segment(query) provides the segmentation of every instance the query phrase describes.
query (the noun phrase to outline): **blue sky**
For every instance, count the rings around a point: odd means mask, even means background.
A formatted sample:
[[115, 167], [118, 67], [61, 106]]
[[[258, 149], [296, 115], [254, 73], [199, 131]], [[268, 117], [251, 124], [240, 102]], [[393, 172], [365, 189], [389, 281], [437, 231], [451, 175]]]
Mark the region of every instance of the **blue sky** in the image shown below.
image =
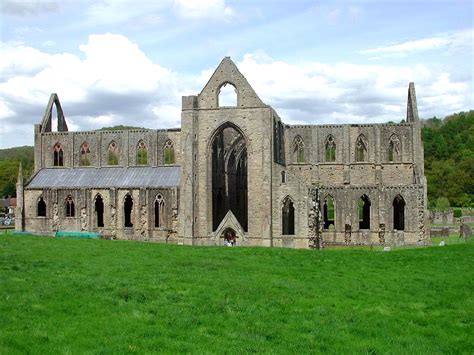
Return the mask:
[[406, 90], [410, 81], [415, 81], [420, 115], [425, 118], [473, 109], [473, 5], [471, 1], [274, 1], [180, 0], [144, 1], [137, 0], [103, 1], [17, 1], [3, 0], [0, 6], [1, 36], [0, 59], [0, 148], [33, 143], [33, 124], [40, 121], [51, 92], [58, 92], [70, 129], [85, 130], [120, 124], [136, 125], [152, 128], [180, 127], [180, 96], [198, 94], [223, 57], [230, 56], [263, 100], [274, 107], [287, 124], [365, 123], [403, 120], [406, 109]]

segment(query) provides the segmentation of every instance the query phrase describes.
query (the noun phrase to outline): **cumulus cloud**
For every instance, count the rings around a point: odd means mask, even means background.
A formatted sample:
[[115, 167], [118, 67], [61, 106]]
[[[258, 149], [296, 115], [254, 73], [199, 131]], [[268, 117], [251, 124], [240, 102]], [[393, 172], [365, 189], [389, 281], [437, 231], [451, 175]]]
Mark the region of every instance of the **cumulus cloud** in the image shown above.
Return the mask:
[[407, 41], [386, 46], [368, 49], [364, 50], [359, 53], [372, 56], [375, 59], [390, 56], [405, 56], [417, 52], [441, 49], [442, 48], [446, 48], [450, 51], [466, 49], [472, 50], [472, 46], [473, 36], [474, 30], [472, 29], [465, 30], [456, 32], [439, 34], [440, 35], [420, 39]]
[[[70, 129], [85, 130], [120, 124], [152, 128], [180, 127], [181, 96], [199, 93], [216, 68], [208, 68], [195, 75], [182, 75], [153, 62], [137, 45], [121, 34], [90, 35], [87, 43], [80, 46], [81, 56], [69, 53], [46, 53], [20, 43], [1, 43], [0, 48], [0, 117], [2, 128], [0, 132], [0, 145], [3, 147], [33, 143], [33, 124], [39, 123], [51, 93], [55, 91], [59, 95]], [[405, 118], [407, 89], [409, 81], [415, 81], [417, 86], [419, 112], [422, 117], [442, 116], [454, 112], [472, 108], [470, 77], [454, 77], [440, 67], [433, 67], [425, 65], [403, 66], [362, 65], [341, 62], [332, 64], [310, 61], [297, 64], [276, 60], [261, 50], [245, 55], [236, 63], [262, 100], [275, 108], [286, 124], [360, 123], [398, 121]], [[16, 137], [12, 143], [10, 137]]]
[[56, 11], [59, 9], [58, 2], [49, 0], [44, 1], [38, 0], [34, 1], [28, 0], [2, 0], [0, 4], [0, 12], [7, 15], [18, 16], [33, 16], [51, 12], [52, 11]]
[[240, 69], [263, 100], [277, 109], [281, 117], [288, 123], [364, 123], [394, 121], [399, 121], [405, 118], [408, 82], [415, 81], [419, 95], [418, 100], [420, 114], [424, 117], [446, 114], [471, 108], [469, 80], [453, 80], [450, 75], [438, 68], [432, 68], [424, 65], [406, 66], [359, 65], [347, 63], [330, 64], [317, 62], [307, 62], [297, 65], [275, 60], [261, 52], [247, 54], [238, 65]]

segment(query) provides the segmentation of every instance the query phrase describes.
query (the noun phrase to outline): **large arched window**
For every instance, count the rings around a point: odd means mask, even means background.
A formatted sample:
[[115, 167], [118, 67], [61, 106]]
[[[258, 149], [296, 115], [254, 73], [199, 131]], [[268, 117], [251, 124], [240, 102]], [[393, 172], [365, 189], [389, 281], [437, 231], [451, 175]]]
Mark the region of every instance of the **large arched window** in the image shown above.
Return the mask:
[[53, 165], [56, 166], [64, 166], [64, 154], [62, 145], [60, 143], [56, 143], [54, 147], [53, 148]]
[[165, 205], [164, 200], [161, 194], [158, 194], [155, 199], [154, 206], [155, 223], [154, 224], [156, 228], [165, 226], [164, 225], [164, 209]]
[[335, 210], [334, 199], [329, 195], [325, 198], [323, 206], [323, 229], [328, 229], [331, 224], [334, 228], [335, 226]]
[[371, 204], [370, 200], [368, 196], [364, 194], [365, 195], [362, 195], [358, 202], [358, 209], [359, 225], [359, 229], [370, 229], [370, 208]]
[[127, 227], [133, 227], [132, 218], [133, 204], [133, 200], [130, 194], [127, 194], [124, 201], [124, 226]]
[[356, 163], [357, 162], [362, 162], [366, 161], [368, 148], [367, 149], [368, 143], [367, 139], [364, 135], [360, 134], [356, 141], [355, 152]]
[[326, 138], [325, 149], [325, 161], [328, 162], [335, 162], [336, 158], [336, 146], [334, 138], [332, 135], [330, 135]]
[[393, 226], [394, 230], [398, 230], [403, 231], [405, 228], [404, 218], [405, 202], [402, 196], [401, 195], [397, 195], [393, 201]]
[[283, 200], [282, 213], [282, 234], [285, 235], [294, 235], [295, 233], [295, 211], [293, 202], [290, 197], [286, 197], [284, 201]]
[[39, 198], [37, 204], [37, 216], [40, 217], [46, 217], [46, 204], [44, 201], [42, 196], [40, 197]]
[[174, 164], [175, 162], [175, 155], [173, 143], [171, 140], [167, 140], [164, 146], [164, 151], [163, 149], [164, 155], [164, 164]]
[[226, 82], [219, 88], [217, 100], [217, 105], [220, 107], [233, 107], [237, 106], [237, 91], [234, 85], [228, 82]]
[[118, 165], [119, 163], [119, 150], [118, 145], [115, 141], [111, 141], [108, 146], [107, 153], [107, 164], [110, 165]]
[[97, 227], [104, 227], [104, 205], [103, 200], [100, 194], [98, 194], [95, 199], [95, 205], [96, 219]]
[[74, 217], [75, 215], [75, 207], [73, 199], [71, 195], [68, 195], [68, 196], [65, 201], [65, 211], [66, 217]]
[[147, 147], [144, 141], [140, 140], [137, 145], [136, 164], [139, 165], [147, 165], [148, 163], [147, 151]]
[[88, 143], [87, 142], [83, 142], [80, 148], [80, 166], [87, 166], [91, 165], [90, 156], [90, 148]]
[[400, 141], [400, 140], [396, 134], [392, 134], [390, 138], [389, 144], [387, 150], [387, 158], [388, 162], [396, 162], [400, 161], [401, 152]]
[[295, 137], [293, 144], [293, 154], [297, 163], [304, 163], [305, 161], [305, 149], [303, 139], [299, 135]]

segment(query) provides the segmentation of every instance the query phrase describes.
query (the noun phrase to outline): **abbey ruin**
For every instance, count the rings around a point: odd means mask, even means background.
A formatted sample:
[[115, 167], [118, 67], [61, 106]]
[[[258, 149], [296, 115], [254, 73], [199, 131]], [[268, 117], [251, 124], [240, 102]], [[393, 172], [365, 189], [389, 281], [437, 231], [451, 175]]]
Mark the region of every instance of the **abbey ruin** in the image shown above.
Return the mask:
[[[41, 123], [35, 125], [35, 173], [25, 182], [20, 173], [17, 185], [17, 209], [16, 230], [51, 236], [60, 231], [81, 232], [96, 232], [105, 238], [145, 240], [193, 245], [221, 245], [230, 235], [237, 245], [305, 248], [328, 245], [360, 245], [427, 244], [429, 236], [426, 226], [428, 216], [423, 151], [414, 84], [409, 83], [406, 119], [401, 123], [329, 125], [285, 125], [275, 110], [262, 102], [230, 58], [224, 58], [202, 91], [196, 96], [182, 97], [181, 128], [172, 129], [70, 132], [57, 95], [52, 94]], [[227, 85], [235, 88], [236, 106], [219, 105], [221, 89]], [[52, 112], [54, 104], [58, 114], [57, 131], [52, 132]]]

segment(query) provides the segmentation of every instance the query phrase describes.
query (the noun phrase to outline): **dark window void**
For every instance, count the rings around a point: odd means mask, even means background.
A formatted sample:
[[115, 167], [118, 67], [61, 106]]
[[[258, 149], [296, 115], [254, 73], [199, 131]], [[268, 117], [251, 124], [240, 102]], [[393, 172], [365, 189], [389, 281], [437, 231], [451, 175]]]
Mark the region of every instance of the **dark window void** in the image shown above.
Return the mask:
[[164, 164], [174, 164], [175, 162], [175, 154], [173, 144], [171, 140], [169, 140], [165, 143], [164, 150]]
[[325, 147], [325, 158], [326, 162], [335, 162], [336, 158], [336, 145], [334, 139], [335, 138], [331, 135], [327, 137]]
[[328, 230], [330, 225], [335, 226], [335, 210], [334, 201], [332, 197], [328, 196], [324, 201], [323, 208], [323, 228]]
[[405, 202], [402, 196], [401, 195], [397, 195], [394, 200], [393, 203], [393, 219], [394, 229], [403, 231], [405, 226], [404, 219]]
[[97, 227], [104, 227], [104, 205], [102, 197], [99, 195], [98, 194], [95, 201], [95, 205], [96, 217]]
[[244, 231], [248, 230], [248, 208], [247, 185], [247, 152], [245, 139], [241, 133], [231, 124], [227, 124], [220, 128], [214, 137], [212, 144], [212, 198], [213, 230], [215, 231], [229, 210], [234, 214]]
[[359, 200], [358, 205], [359, 227], [359, 229], [370, 229], [370, 209], [371, 203], [369, 198], [367, 195], [363, 195]]
[[154, 225], [157, 229], [159, 227], [163, 227], [164, 223], [163, 224], [164, 214], [164, 201], [162, 196], [161, 195], [157, 195], [157, 196], [154, 203], [154, 209], [155, 221]]
[[293, 203], [290, 198], [286, 198], [283, 204], [282, 211], [282, 229], [283, 235], [294, 235], [295, 233], [295, 212]]
[[281, 181], [282, 183], [286, 183], [286, 171], [282, 171], [281, 174]]
[[58, 143], [54, 146], [53, 151], [53, 165], [56, 166], [64, 166], [64, 164], [63, 155], [64, 155], [62, 146]]
[[37, 204], [37, 216], [40, 217], [46, 217], [46, 204], [43, 199], [43, 197], [40, 197]]
[[133, 224], [131, 219], [133, 207], [133, 200], [131, 196], [129, 195], [128, 194], [125, 198], [124, 205], [124, 226], [127, 227], [133, 227]]
[[145, 143], [142, 141], [140, 141], [137, 146], [137, 150], [136, 163], [138, 165], [147, 165], [148, 163], [147, 151], [147, 147]]
[[90, 148], [88, 143], [86, 142], [85, 142], [81, 145], [80, 152], [80, 166], [87, 166], [91, 165], [90, 154]]
[[220, 107], [233, 107], [237, 106], [237, 91], [234, 85], [233, 85], [229, 83], [224, 83], [220, 88], [218, 92], [218, 97], [217, 99], [219, 108]]
[[73, 202], [72, 196], [68, 196], [65, 203], [66, 213], [66, 217], [74, 217], [75, 215], [75, 211], [74, 200]]
[[273, 125], [273, 132], [274, 130], [273, 137], [274, 158], [274, 162], [283, 165], [285, 164], [284, 149], [284, 133], [283, 124], [275, 119], [274, 118]]
[[115, 141], [111, 141], [108, 147], [107, 164], [110, 165], [117, 165], [119, 164], [118, 151], [118, 146], [116, 142]]

